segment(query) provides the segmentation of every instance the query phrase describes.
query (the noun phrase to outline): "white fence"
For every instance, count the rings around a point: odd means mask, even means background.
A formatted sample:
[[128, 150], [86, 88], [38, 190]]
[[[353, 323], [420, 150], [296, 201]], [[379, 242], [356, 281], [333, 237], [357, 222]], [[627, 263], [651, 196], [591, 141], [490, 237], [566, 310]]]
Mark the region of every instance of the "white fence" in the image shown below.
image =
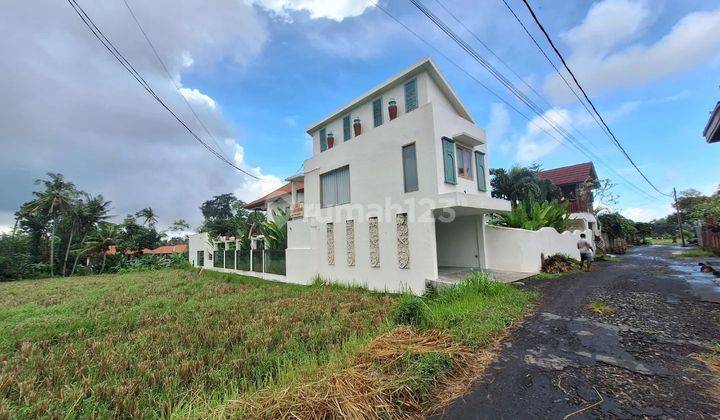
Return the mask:
[[579, 260], [580, 256], [577, 245], [581, 233], [585, 233], [588, 241], [593, 242], [593, 235], [591, 230], [566, 232], [559, 233], [553, 228], [546, 227], [536, 231], [489, 225], [485, 225], [485, 232], [487, 267], [490, 269], [531, 273], [540, 272], [543, 258], [560, 253]]

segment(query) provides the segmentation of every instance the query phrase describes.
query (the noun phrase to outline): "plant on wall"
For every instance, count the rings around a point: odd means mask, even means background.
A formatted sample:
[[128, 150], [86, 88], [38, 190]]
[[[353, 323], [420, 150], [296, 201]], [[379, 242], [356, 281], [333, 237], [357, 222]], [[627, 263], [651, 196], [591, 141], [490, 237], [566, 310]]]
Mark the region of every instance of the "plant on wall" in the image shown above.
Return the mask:
[[273, 211], [272, 220], [267, 220], [261, 223], [261, 230], [269, 249], [279, 250], [283, 250], [287, 248], [287, 222], [289, 219], [289, 209], [277, 209]]
[[551, 227], [560, 232], [565, 230], [569, 215], [569, 207], [567, 202], [560, 203], [556, 200], [539, 202], [531, 200], [524, 200], [514, 207], [507, 213], [501, 214], [496, 216], [494, 223], [501, 226], [531, 230], [538, 230], [543, 227]]

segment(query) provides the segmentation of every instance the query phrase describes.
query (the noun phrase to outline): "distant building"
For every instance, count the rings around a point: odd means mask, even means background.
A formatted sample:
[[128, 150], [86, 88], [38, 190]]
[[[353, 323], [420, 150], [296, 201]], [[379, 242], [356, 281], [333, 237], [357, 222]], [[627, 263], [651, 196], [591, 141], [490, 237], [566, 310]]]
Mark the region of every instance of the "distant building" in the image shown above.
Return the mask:
[[594, 204], [594, 197], [591, 186], [596, 185], [598, 181], [597, 173], [592, 162], [587, 162], [579, 164], [541, 171], [537, 175], [542, 179], [546, 179], [560, 188], [563, 199], [569, 203], [570, 214], [571, 224], [575, 224], [574, 228], [581, 229], [590, 229], [598, 238], [600, 235], [600, 228], [593, 212]]
[[720, 141], [720, 102], [717, 102], [716, 106], [712, 112], [707, 124], [703, 132], [703, 135], [708, 143], [714, 143]]
[[[188, 244], [178, 244], [176, 245], [166, 245], [162, 246], [152, 249], [144, 248], [141, 252], [145, 255], [151, 254], [158, 255], [164, 255], [179, 254], [188, 252]], [[108, 247], [107, 255], [114, 255], [118, 253], [117, 249], [115, 245], [112, 245]], [[126, 250], [125, 253], [127, 255], [132, 255], [134, 252], [130, 250]]]

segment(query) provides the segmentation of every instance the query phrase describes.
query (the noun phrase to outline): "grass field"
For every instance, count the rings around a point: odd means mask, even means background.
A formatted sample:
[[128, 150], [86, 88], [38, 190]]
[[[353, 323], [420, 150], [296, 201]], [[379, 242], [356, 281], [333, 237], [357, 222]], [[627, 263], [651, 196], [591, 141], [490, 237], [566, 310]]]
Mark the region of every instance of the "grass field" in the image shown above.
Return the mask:
[[[163, 270], [137, 273], [0, 283], [0, 403], [0, 418], [70, 417], [192, 417], [217, 416], [264, 417], [262, 413], [233, 405], [233, 401], [260, 401], [265, 394], [290, 412], [265, 412], [274, 417], [288, 417], [294, 406], [311, 400], [298, 401], [277, 391], [295, 386], [297, 396], [309, 389], [309, 378], [327, 377], [363, 359], [383, 342], [403, 354], [390, 374], [390, 383], [399, 383], [392, 375], [410, 380], [410, 397], [418, 411], [429, 403], [415, 394], [427, 393], [449, 370], [470, 366], [458, 359], [458, 349], [476, 349], [485, 345], [521, 316], [531, 298], [523, 291], [483, 280], [467, 288], [421, 300], [427, 311], [422, 324], [415, 327], [396, 327], [390, 319], [402, 296], [368, 292], [361, 289], [319, 285], [308, 287], [274, 283], [241, 276], [186, 270]], [[431, 336], [438, 351], [414, 353], [402, 345], [419, 340], [427, 345]], [[349, 401], [340, 401], [330, 407], [348, 405]]]

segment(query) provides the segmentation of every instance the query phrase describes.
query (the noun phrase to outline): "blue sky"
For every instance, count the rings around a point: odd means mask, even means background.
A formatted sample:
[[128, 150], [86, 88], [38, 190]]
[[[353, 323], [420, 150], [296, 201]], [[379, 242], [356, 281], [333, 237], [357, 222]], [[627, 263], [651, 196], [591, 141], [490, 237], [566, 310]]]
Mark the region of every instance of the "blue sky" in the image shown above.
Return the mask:
[[[278, 186], [276, 181], [296, 172], [311, 152], [306, 126], [423, 57], [433, 58], [480, 125], [488, 131], [491, 168], [539, 162], [545, 169], [589, 160], [584, 155], [551, 139], [488, 93], [480, 85], [365, 0], [250, 0], [243, 2], [131, 2], [188, 100], [195, 105], [228, 156], [266, 180], [260, 183], [225, 168], [168, 120], [96, 43], [67, 8], [48, 2], [48, 17], [15, 4], [4, 23], [6, 48], [18, 49], [17, 41], [26, 30], [35, 50], [23, 59], [1, 65], [0, 87], [10, 92], [0, 104], [21, 110], [2, 121], [3, 177], [16, 181], [0, 203], [0, 226], [10, 224], [13, 209], [29, 196], [33, 179], [48, 170], [61, 171], [90, 192], [102, 192], [114, 201], [118, 216], [149, 204], [158, 209], [163, 224], [181, 216], [196, 224], [200, 222], [199, 204], [212, 195], [231, 191], [248, 200]], [[720, 93], [720, 36], [720, 1], [642, 1], [620, 0], [558, 2], [539, 0], [531, 3], [604, 117], [637, 164], [661, 190], [695, 188], [709, 194], [720, 182], [720, 146], [705, 144], [701, 132]], [[669, 199], [658, 197], [621, 156], [567, 90], [499, 0], [440, 0], [550, 103], [546, 115], [567, 128], [574, 127], [583, 133], [581, 141], [626, 180], [595, 161], [600, 176], [617, 183], [618, 210], [639, 221], [669, 214]], [[86, 3], [86, 9], [186, 119], [194, 124], [122, 5]], [[406, 0], [381, 1], [384, 8], [523, 112], [530, 113]], [[29, 117], [20, 111], [44, 107], [63, 114], [67, 126], [14, 126], [12, 121]], [[422, 2], [485, 56], [483, 48], [432, 0]], [[508, 1], [541, 43], [547, 47], [520, 0]], [[32, 16], [32, 24], [14, 28], [11, 22]], [[494, 59], [489, 60], [511, 78], [511, 74]], [[627, 185], [627, 180], [646, 192], [642, 193]], [[88, 118], [102, 109], [103, 116]]]

